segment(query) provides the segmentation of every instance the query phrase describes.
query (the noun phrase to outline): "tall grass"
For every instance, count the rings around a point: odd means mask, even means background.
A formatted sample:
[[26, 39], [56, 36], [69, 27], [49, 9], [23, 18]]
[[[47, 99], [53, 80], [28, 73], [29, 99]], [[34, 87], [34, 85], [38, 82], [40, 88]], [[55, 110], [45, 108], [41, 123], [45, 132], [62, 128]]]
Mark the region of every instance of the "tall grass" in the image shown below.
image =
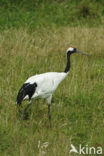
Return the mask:
[[[31, 33], [26, 29], [22, 29], [24, 28], [6, 30], [0, 33], [0, 107], [0, 155], [6, 156], [9, 155], [22, 156], [45, 155], [49, 156], [62, 155], [70, 155], [70, 144], [73, 143], [77, 148], [80, 143], [84, 145], [95, 146], [95, 147], [100, 146], [103, 148], [104, 142], [104, 97], [104, 43], [103, 45], [104, 37], [104, 28], [83, 28], [79, 27], [75, 28], [62, 27], [58, 28], [54, 27], [50, 30], [49, 28], [44, 28], [34, 31]], [[64, 71], [66, 63], [66, 49], [70, 46], [74, 46], [81, 50], [91, 54], [90, 56], [76, 55], [71, 56], [71, 68], [69, 74], [56, 91], [54, 95], [51, 107], [52, 121], [52, 129], [49, 128], [49, 124], [47, 112], [47, 105], [45, 101], [41, 99], [34, 101], [32, 106], [28, 111], [29, 115], [29, 119], [22, 122], [22, 124], [19, 123], [19, 116], [15, 102], [17, 93], [20, 87], [26, 79], [30, 76], [41, 73], [52, 71]], [[21, 112], [27, 103], [28, 102], [24, 102], [21, 110]]]

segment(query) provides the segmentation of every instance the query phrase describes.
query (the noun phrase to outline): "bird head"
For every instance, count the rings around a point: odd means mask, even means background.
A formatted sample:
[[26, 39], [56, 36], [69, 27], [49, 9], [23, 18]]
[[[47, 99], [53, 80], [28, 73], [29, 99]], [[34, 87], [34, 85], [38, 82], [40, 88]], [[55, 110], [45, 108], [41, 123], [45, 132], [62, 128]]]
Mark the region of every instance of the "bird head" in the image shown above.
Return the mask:
[[71, 47], [67, 49], [67, 55], [69, 55], [73, 53], [80, 53], [84, 55], [87, 55], [87, 53], [81, 51], [74, 47]]

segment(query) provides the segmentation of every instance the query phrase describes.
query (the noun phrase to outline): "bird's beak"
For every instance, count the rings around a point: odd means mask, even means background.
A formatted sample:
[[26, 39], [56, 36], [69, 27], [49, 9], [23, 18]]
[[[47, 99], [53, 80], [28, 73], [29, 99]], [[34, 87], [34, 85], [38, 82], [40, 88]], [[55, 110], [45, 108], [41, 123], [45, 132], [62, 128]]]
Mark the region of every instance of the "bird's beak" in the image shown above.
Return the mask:
[[89, 55], [87, 53], [77, 50], [76, 52], [80, 53], [84, 55]]

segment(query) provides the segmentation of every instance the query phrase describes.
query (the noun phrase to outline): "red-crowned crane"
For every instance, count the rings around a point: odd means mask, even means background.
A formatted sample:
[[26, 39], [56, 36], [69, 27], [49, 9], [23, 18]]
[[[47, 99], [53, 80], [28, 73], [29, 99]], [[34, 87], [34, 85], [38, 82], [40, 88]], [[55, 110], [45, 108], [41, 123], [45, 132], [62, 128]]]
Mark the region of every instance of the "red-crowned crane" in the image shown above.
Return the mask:
[[65, 79], [65, 78], [68, 74], [70, 67], [70, 55], [74, 53], [78, 53], [87, 54], [85, 53], [80, 51], [73, 47], [69, 47], [71, 48], [68, 48], [67, 52], [66, 56], [67, 54], [67, 62], [66, 67], [64, 71], [65, 72], [49, 72], [41, 74], [36, 75], [29, 78], [28, 78], [20, 89], [17, 96], [17, 104], [20, 106], [23, 100], [29, 100], [29, 103], [25, 109], [24, 110], [21, 118], [22, 120], [24, 116], [26, 111], [31, 104], [31, 100], [37, 98], [45, 98], [47, 100], [48, 106], [48, 114], [50, 123], [51, 125], [51, 120], [50, 107], [52, 96], [54, 92], [58, 86], [61, 82], [61, 81]]

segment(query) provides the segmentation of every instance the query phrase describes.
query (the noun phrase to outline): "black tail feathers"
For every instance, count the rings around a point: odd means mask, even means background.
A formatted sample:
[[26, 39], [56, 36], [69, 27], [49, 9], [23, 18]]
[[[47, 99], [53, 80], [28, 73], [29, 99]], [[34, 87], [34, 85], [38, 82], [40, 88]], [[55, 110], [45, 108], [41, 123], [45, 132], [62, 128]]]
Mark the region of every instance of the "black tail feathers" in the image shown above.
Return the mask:
[[26, 95], [26, 93], [23, 86], [21, 86], [23, 87], [19, 90], [16, 101], [17, 105], [19, 105], [20, 106], [23, 100]]
[[36, 83], [30, 84], [31, 83], [27, 83], [23, 84], [23, 85], [19, 91], [17, 96], [17, 100], [16, 100], [18, 105], [22, 105], [21, 104], [25, 96], [28, 95], [30, 101], [33, 94], [34, 94], [36, 89], [37, 85]]

